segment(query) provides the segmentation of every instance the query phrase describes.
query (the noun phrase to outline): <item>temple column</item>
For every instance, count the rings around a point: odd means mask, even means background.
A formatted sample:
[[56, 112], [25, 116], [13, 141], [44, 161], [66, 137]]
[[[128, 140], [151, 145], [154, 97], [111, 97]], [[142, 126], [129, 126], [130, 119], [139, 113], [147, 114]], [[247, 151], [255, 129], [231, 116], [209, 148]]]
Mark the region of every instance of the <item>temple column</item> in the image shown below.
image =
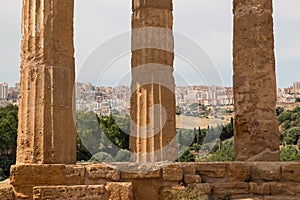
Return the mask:
[[75, 123], [73, 115], [73, 90], [75, 79], [73, 35], [73, 22], [74, 0], [23, 0], [22, 21], [21, 74], [20, 87], [19, 118], [17, 156], [17, 164], [68, 164], [76, 162], [76, 144]]
[[173, 9], [172, 0], [132, 0], [132, 7], [133, 11], [132, 18], [132, 78], [131, 89], [132, 93], [131, 102], [131, 126], [130, 149], [133, 154], [132, 160], [136, 162], [151, 162], [169, 160], [175, 160], [177, 156], [176, 131], [175, 118], [175, 87], [173, 75], [174, 47], [174, 42], [172, 29], [173, 25], [173, 18], [172, 11]]
[[235, 131], [234, 135], [235, 139], [236, 160], [241, 161], [276, 161], [280, 160], [279, 146], [278, 127], [276, 116], [276, 82], [275, 69], [274, 46], [273, 21], [272, 12], [272, 0], [254, 0], [250, 1], [240, 0], [233, 0], [234, 26], [233, 53], [233, 65], [234, 73], [233, 80], [235, 108], [236, 112], [235, 121]]

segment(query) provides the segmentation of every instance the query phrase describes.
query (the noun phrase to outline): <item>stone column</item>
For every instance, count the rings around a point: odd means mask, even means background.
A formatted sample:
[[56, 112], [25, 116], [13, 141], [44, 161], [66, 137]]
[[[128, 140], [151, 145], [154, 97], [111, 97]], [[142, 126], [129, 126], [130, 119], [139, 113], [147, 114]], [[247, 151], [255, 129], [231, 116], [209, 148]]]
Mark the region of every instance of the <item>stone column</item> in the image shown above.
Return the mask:
[[236, 160], [241, 161], [277, 161], [280, 159], [279, 152], [279, 147], [278, 126], [276, 118], [276, 81], [275, 70], [274, 47], [273, 22], [272, 11], [272, 0], [254, 0], [250, 1], [240, 0], [234, 0], [234, 6], [233, 10], [234, 16], [233, 62], [234, 74], [233, 79], [235, 108], [236, 112], [235, 121], [235, 142]]
[[17, 150], [17, 164], [54, 164], [56, 163], [67, 164], [76, 162], [76, 143], [75, 124], [73, 114], [73, 90], [75, 78], [73, 36], [73, 20], [74, 0], [23, 0], [22, 21], [21, 73], [20, 88], [19, 115], [18, 143]]
[[131, 126], [130, 149], [133, 154], [132, 159], [137, 162], [151, 162], [169, 160], [175, 160], [177, 156], [176, 134], [175, 115], [175, 87], [173, 75], [174, 47], [174, 42], [172, 29], [173, 25], [172, 4], [172, 0], [133, 0], [132, 29], [132, 79], [131, 88], [132, 92], [131, 103]]

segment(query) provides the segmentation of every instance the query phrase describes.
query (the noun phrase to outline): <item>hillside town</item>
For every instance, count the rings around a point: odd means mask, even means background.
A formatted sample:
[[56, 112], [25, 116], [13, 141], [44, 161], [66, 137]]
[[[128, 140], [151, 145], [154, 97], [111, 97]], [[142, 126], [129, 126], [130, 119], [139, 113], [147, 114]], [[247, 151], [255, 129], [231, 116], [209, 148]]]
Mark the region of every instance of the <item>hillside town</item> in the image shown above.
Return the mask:
[[[129, 113], [131, 92], [130, 87], [126, 86], [109, 87], [105, 86], [95, 86], [90, 83], [76, 83], [76, 110], [88, 111], [92, 111], [101, 116], [106, 116], [114, 112], [120, 112]], [[226, 106], [233, 109], [233, 87], [207, 86], [177, 86], [175, 90], [176, 96], [176, 102], [177, 110], [186, 115], [196, 115], [200, 113], [201, 109], [195, 107], [194, 105], [199, 105], [207, 107], [212, 106]], [[9, 86], [9, 84], [4, 82], [5, 83], [0, 83], [0, 108], [10, 104], [18, 105], [18, 98], [20, 86], [18, 82], [13, 86]], [[300, 82], [294, 82], [289, 88], [278, 88], [277, 95], [277, 102], [280, 104], [292, 104], [300, 101]]]

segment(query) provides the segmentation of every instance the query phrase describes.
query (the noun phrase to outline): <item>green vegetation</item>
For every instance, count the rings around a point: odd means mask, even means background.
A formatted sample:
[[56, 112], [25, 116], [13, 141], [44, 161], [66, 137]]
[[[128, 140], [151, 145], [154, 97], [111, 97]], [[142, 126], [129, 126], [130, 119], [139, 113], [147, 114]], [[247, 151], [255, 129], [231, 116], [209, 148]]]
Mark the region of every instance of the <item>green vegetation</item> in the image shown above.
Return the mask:
[[281, 152], [280, 156], [282, 161], [285, 161], [300, 160], [300, 154], [299, 150], [300, 144], [300, 107], [296, 107], [292, 110], [290, 110], [284, 111], [283, 108], [278, 107], [276, 110], [277, 112], [279, 125], [280, 127], [280, 134], [281, 148]]
[[18, 111], [18, 107], [16, 106], [9, 105], [9, 106], [2, 108], [0, 106], [0, 181], [5, 179], [10, 176], [9, 175], [10, 171], [10, 166], [15, 163], [16, 157], [16, 147], [18, 120], [17, 115]]
[[86, 112], [78, 111], [76, 114], [77, 138], [77, 161], [99, 161], [103, 162], [120, 161], [128, 161], [128, 151], [124, 151], [129, 149], [129, 141], [130, 119], [128, 115], [120, 115], [103, 117], [99, 118], [97, 115], [92, 112]]
[[280, 153], [280, 157], [282, 161], [291, 161], [300, 160], [300, 154], [298, 150], [298, 149], [291, 145], [287, 145], [282, 147]]
[[180, 155], [178, 161], [183, 162], [206, 161], [234, 161], [235, 157], [233, 137], [233, 120], [232, 117], [230, 123], [225, 125], [219, 125], [216, 127], [209, 127], [206, 129], [201, 129], [200, 127], [197, 129], [177, 129], [177, 137]]

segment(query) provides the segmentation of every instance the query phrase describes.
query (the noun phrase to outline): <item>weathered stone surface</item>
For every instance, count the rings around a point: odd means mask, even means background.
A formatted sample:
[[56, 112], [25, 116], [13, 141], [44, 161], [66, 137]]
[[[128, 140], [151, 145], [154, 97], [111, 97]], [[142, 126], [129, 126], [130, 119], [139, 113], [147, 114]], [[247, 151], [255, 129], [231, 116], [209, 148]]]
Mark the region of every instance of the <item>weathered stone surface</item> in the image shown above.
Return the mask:
[[184, 174], [188, 174], [195, 175], [196, 173], [196, 168], [194, 163], [185, 163], [183, 164], [182, 165], [184, 170]]
[[15, 165], [11, 167], [11, 175], [10, 179], [12, 185], [17, 186], [23, 186], [50, 185], [70, 185], [68, 184], [76, 185], [80, 185], [84, 184], [85, 176], [85, 170], [84, 166], [78, 165], [64, 165], [54, 164], [52, 165]]
[[[164, 66], [173, 66], [174, 60], [174, 54], [175, 53], [160, 49], [154, 49], [150, 48], [152, 49], [142, 49], [134, 50], [134, 53], [135, 57], [132, 57], [131, 63], [132, 67], [137, 67], [151, 63], [159, 63]], [[145, 44], [145, 47], [147, 47], [147, 44]], [[142, 61], [141, 58], [144, 58]]]
[[208, 200], [209, 198], [208, 192], [209, 194], [211, 190], [211, 186], [208, 184], [196, 184], [194, 185], [189, 186], [186, 188], [182, 186], [168, 187], [163, 188], [161, 194], [161, 199], [165, 200], [182, 199], [191, 199], [204, 200]]
[[237, 161], [280, 161], [279, 150], [278, 124], [277, 122], [275, 109], [276, 107], [276, 83], [275, 70], [274, 47], [273, 22], [272, 13], [272, 1], [268, 0], [255, 0], [251, 1], [237, 0], [233, 0], [234, 26], [233, 55], [233, 62], [234, 72], [233, 81], [235, 109], [235, 148]]
[[202, 176], [203, 175], [212, 178], [224, 178], [226, 174], [226, 170], [227, 166], [226, 163], [197, 163], [197, 165], [195, 165], [197, 172], [198, 173]]
[[248, 183], [242, 182], [230, 182], [228, 183], [216, 183], [212, 184], [213, 186], [213, 193], [217, 195], [228, 195], [228, 194], [232, 195], [245, 194], [249, 194], [249, 192], [250, 188]]
[[264, 200], [264, 197], [263, 196], [255, 195], [231, 195], [233, 196], [229, 195], [224, 195], [226, 196], [219, 196], [219, 198], [215, 197], [215, 199], [227, 199], [225, 198], [232, 200]]
[[171, 10], [173, 9], [172, 0], [150, 0], [144, 1], [138, 0], [134, 0], [133, 3], [133, 8], [132, 6], [133, 11], [144, 8], [152, 8], [167, 9]]
[[141, 173], [135, 173], [125, 172], [121, 172], [121, 178], [125, 180], [135, 179], [139, 179], [156, 178], [160, 178], [161, 174], [160, 171], [149, 171], [151, 172]]
[[300, 182], [300, 163], [295, 163], [295, 162], [293, 163], [282, 163], [282, 179], [284, 180], [291, 181], [295, 181]]
[[269, 162], [256, 162], [251, 165], [251, 179], [253, 180], [257, 180], [274, 181], [278, 180], [277, 181], [281, 180], [281, 163], [277, 162], [273, 163]]
[[201, 183], [202, 181], [201, 177], [198, 175], [185, 174], [184, 177], [184, 181], [186, 184], [195, 183]]
[[[0, 199], [14, 200], [14, 199], [52, 199], [56, 197], [63, 199], [104, 199], [141, 199], [145, 200], [162, 199], [217, 199], [221, 198], [240, 199], [264, 199], [265, 195], [269, 199], [288, 199], [288, 197], [297, 197], [300, 193], [300, 182], [297, 175], [298, 163], [264, 162], [257, 162], [253, 163], [249, 162], [229, 162], [227, 163], [174, 163], [161, 168], [161, 164], [145, 163], [127, 163], [128, 167], [133, 166], [133, 169], [142, 171], [146, 169], [147, 173], [136, 173], [129, 175], [125, 173], [126, 179], [121, 176], [118, 167], [122, 167], [116, 163], [116, 167], [110, 167], [103, 164], [67, 165], [27, 165], [13, 166], [11, 173], [11, 187], [8, 182], [0, 183]], [[280, 173], [280, 169], [287, 174], [287, 181], [283, 178], [277, 180]], [[197, 183], [200, 178], [199, 174], [204, 177], [210, 182], [202, 183]], [[212, 175], [214, 169], [217, 171], [218, 177], [207, 177]], [[127, 181], [125, 182], [110, 182], [115, 176], [119, 177], [114, 181]], [[147, 171], [156, 168], [161, 173]], [[250, 179], [245, 179], [250, 170], [251, 174]], [[201, 170], [205, 171], [206, 175], [200, 174]], [[223, 176], [223, 170], [226, 176], [220, 178], [220, 174]], [[103, 185], [96, 185], [103, 182]], [[197, 174], [193, 174], [195, 169]]]
[[12, 186], [8, 184], [0, 184], [0, 199], [3, 200], [14, 200], [15, 198], [14, 192]]
[[233, 163], [228, 163], [227, 170], [227, 180], [230, 181], [248, 181], [250, 177], [250, 167], [249, 163], [237, 162], [231, 162]]
[[[129, 181], [132, 182], [133, 186], [133, 189], [134, 199], [139, 199], [148, 200], [159, 199], [159, 197], [160, 193], [159, 193], [162, 186], [162, 182], [161, 179], [153, 178], [152, 179], [149, 178], [145, 179], [134, 179]], [[130, 180], [125, 180], [128, 181]]]
[[99, 179], [103, 179], [117, 181], [120, 179], [120, 172], [118, 168], [114, 166], [110, 166], [102, 163], [98, 164], [87, 165], [85, 168], [86, 168], [87, 179], [95, 180]]
[[298, 200], [300, 199], [300, 195], [294, 195], [296, 196], [292, 195], [279, 195], [277, 196], [264, 196], [264, 200]]
[[139, 179], [156, 178], [160, 178], [161, 176], [161, 166], [155, 164], [149, 163], [138, 163], [134, 165], [132, 164], [128, 164], [128, 167], [122, 167], [121, 176], [122, 180]]
[[163, 9], [165, 10], [154, 8], [146, 8], [135, 11], [133, 14], [134, 17], [132, 21], [132, 28], [152, 27], [160, 27], [170, 29], [172, 29], [173, 23], [173, 18], [172, 11], [168, 9]]
[[17, 164], [72, 164], [76, 162], [76, 143], [75, 124], [73, 116], [73, 90], [75, 77], [73, 35], [73, 20], [74, 0], [51, 0], [43, 2], [37, 1], [24, 0], [23, 3], [21, 67], [19, 107], [19, 124], [18, 131]]
[[123, 183], [112, 182], [108, 182], [105, 186], [106, 189], [109, 195], [109, 196], [108, 200], [133, 200], [133, 190], [132, 183], [123, 182]]
[[132, 76], [131, 89], [132, 93], [130, 105], [131, 125], [130, 150], [134, 153], [132, 156], [132, 161], [141, 162], [172, 161], [177, 160], [177, 154], [175, 116], [175, 86], [173, 74], [174, 50], [174, 42], [172, 29], [173, 25], [172, 0], [152, 0], [148, 1], [140, 0], [133, 0], [132, 27]]
[[94, 200], [106, 200], [111, 199], [109, 193], [106, 192], [104, 185], [77, 185], [75, 186], [37, 186], [33, 188], [33, 199], [36, 200], [57, 199], [63, 199]]
[[163, 173], [163, 180], [168, 181], [181, 181], [183, 178], [183, 170], [180, 164], [172, 164], [164, 166], [162, 171]]
[[250, 192], [254, 194], [265, 195], [269, 195], [270, 193], [270, 188], [268, 184], [264, 183], [260, 184], [260, 185], [256, 183], [252, 182], [249, 183], [250, 187]]
[[295, 195], [300, 193], [300, 184], [298, 183], [291, 183], [273, 182], [268, 182], [270, 183], [266, 183], [270, 188], [270, 194], [273, 195]]

